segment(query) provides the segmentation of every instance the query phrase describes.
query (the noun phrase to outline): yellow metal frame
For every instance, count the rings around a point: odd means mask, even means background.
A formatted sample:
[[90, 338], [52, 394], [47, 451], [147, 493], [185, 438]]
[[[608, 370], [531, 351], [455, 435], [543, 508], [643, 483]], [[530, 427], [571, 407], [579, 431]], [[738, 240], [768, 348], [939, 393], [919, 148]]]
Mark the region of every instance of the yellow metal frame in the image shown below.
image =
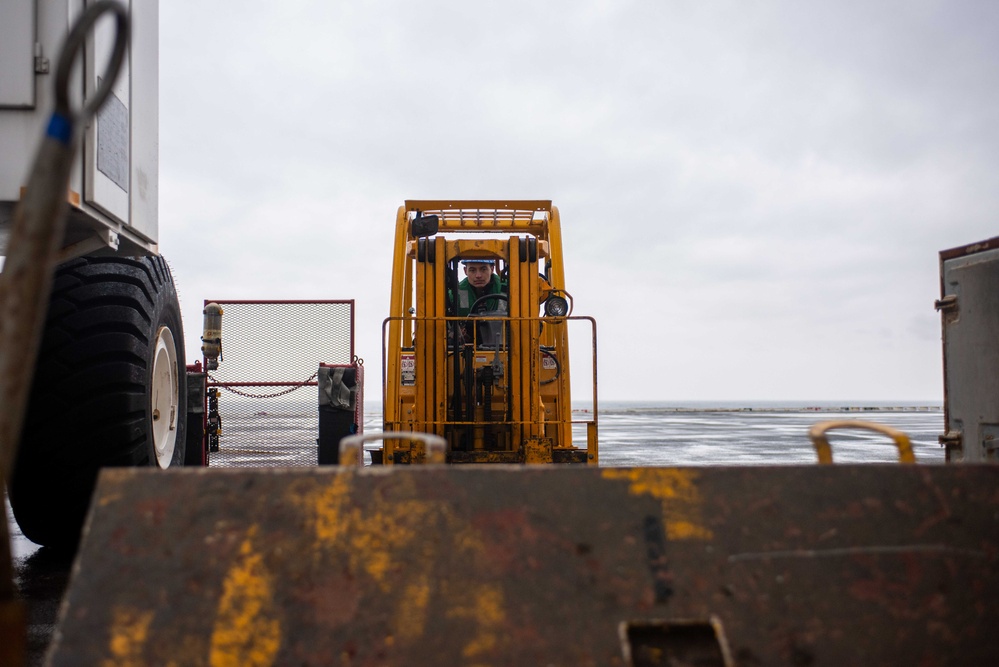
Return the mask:
[[879, 423], [856, 420], [831, 420], [818, 423], [812, 426], [809, 433], [820, 464], [833, 464], [832, 452], [827, 434], [833, 430], [852, 429], [873, 431], [888, 436], [893, 442], [898, 450], [900, 463], [911, 464], [916, 462], [910, 439], [904, 432]]
[[[563, 461], [597, 463], [596, 332], [593, 318], [549, 317], [537, 314], [550, 293], [566, 293], [559, 212], [549, 200], [410, 200], [397, 210], [390, 309], [383, 331], [384, 431], [417, 431], [447, 438], [449, 462], [506, 462], [545, 463]], [[489, 322], [502, 327], [505, 344], [489, 350], [471, 345], [449, 346], [448, 329], [471, 318], [448, 315], [448, 290], [457, 284], [457, 277], [446, 270], [467, 258], [493, 259], [508, 273], [507, 314], [502, 317], [476, 317], [475, 322]], [[593, 406], [586, 422], [587, 442], [585, 450], [573, 446], [567, 320], [587, 319], [592, 327], [593, 367]], [[383, 463], [423, 461], [420, 442], [394, 439], [384, 441]], [[410, 223], [419, 214], [438, 217], [438, 233], [425, 239], [410, 236]], [[557, 360], [558, 373], [545, 369], [542, 354]], [[539, 276], [539, 261], [544, 259], [547, 277]]]

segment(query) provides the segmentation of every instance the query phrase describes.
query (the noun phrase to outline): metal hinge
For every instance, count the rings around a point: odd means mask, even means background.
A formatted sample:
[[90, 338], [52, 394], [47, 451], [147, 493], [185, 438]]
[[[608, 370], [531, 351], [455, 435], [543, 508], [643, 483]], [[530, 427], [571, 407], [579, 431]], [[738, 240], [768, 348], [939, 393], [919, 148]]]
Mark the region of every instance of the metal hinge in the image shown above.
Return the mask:
[[938, 436], [938, 441], [940, 445], [949, 448], [960, 448], [962, 444], [962, 435], [961, 431], [949, 431], [945, 434]]
[[958, 299], [957, 295], [949, 295], [935, 301], [935, 310], [943, 312], [952, 312], [957, 310], [958, 304]]
[[36, 41], [34, 48], [34, 71], [38, 74], [48, 74], [50, 70], [50, 63], [48, 58], [44, 57], [41, 44]]
[[987, 456], [993, 456], [999, 449], [999, 427], [994, 424], [981, 424], [982, 432], [982, 447]]

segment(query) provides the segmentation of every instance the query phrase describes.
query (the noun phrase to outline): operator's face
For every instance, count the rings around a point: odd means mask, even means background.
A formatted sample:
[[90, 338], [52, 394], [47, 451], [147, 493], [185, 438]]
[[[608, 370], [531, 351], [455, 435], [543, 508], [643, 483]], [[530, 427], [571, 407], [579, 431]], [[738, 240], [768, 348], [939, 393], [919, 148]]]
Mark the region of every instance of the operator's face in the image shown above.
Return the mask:
[[463, 266], [470, 285], [476, 288], [483, 288], [489, 283], [492, 273], [492, 265], [487, 263], [470, 263]]

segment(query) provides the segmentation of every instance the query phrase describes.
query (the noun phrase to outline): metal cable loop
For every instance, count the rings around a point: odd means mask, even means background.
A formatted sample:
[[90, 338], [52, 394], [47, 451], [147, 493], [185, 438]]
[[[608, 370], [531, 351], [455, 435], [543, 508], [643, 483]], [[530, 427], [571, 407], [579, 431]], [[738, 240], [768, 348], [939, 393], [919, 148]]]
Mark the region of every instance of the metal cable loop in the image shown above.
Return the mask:
[[[127, 13], [119, 3], [112, 0], [100, 0], [88, 7], [67, 37], [59, 56], [55, 80], [55, 110], [69, 118], [75, 116], [75, 120], [83, 120], [93, 115], [110, 94], [124, 60], [129, 37], [129, 25]], [[95, 93], [85, 104], [77, 116], [70, 111], [69, 93], [69, 80], [73, 63], [78, 53], [82, 52], [87, 34], [99, 18], [106, 12], [114, 13], [116, 32], [113, 52], [101, 79], [101, 84]]]

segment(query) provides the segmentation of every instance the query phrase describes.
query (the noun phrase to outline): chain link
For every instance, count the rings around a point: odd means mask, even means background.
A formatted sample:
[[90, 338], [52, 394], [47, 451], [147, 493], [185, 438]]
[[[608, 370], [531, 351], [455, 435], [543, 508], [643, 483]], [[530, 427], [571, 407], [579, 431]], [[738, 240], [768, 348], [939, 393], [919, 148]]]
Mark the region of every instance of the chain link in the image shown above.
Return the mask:
[[217, 384], [217, 386], [227, 391], [240, 396], [248, 398], [272, 398], [285, 395], [306, 386], [316, 378], [318, 374], [318, 370], [306, 380], [297, 385], [288, 388], [271, 394], [253, 394], [239, 390], [221, 383], [209, 373], [208, 378]]

